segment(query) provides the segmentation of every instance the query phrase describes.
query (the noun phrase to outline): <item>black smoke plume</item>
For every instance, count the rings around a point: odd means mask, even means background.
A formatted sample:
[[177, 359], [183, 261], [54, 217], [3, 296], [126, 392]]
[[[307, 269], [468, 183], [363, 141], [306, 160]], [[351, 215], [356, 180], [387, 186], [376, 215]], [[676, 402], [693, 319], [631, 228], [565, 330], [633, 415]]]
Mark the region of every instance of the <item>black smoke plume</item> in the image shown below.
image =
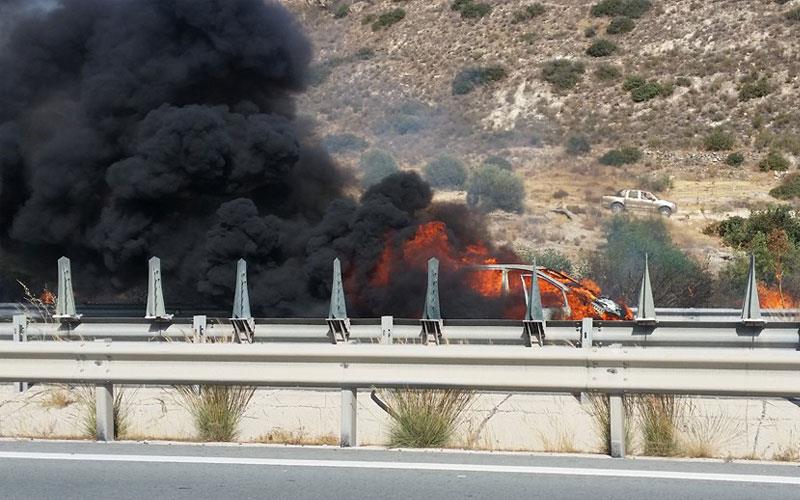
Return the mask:
[[[337, 256], [343, 259], [346, 274], [354, 315], [413, 314], [420, 310], [425, 272], [409, 272], [387, 289], [368, 291], [369, 276], [390, 234], [411, 235], [416, 226], [442, 210], [431, 205], [431, 189], [414, 174], [398, 174], [371, 188], [358, 202], [344, 195], [350, 180], [317, 144], [313, 130], [295, 120], [294, 94], [303, 90], [312, 50], [309, 42], [286, 8], [261, 0], [56, 0], [34, 2], [0, 1], [3, 20], [0, 47], [0, 255], [0, 271], [40, 284], [55, 281], [55, 258], [70, 255], [78, 301], [141, 301], [148, 257], [161, 256], [168, 302], [227, 304], [231, 301], [235, 260], [242, 257], [248, 260], [253, 309], [262, 315], [320, 315], [329, 294], [331, 261]], [[466, 244], [480, 235], [459, 213], [452, 235], [456, 245]]]

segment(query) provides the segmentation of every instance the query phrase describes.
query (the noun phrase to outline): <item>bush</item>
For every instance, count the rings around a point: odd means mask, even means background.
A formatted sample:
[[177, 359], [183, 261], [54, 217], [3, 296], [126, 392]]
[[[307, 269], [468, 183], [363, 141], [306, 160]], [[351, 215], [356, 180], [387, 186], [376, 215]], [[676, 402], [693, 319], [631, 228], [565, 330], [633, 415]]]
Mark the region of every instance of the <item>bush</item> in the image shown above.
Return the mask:
[[533, 264], [534, 260], [536, 265], [541, 266], [568, 274], [572, 274], [575, 268], [571, 260], [563, 253], [556, 249], [549, 248], [539, 251], [522, 251], [520, 256], [528, 263]]
[[631, 18], [638, 18], [645, 14], [651, 7], [651, 2], [648, 0], [602, 0], [593, 6], [591, 10], [591, 14], [596, 17], [607, 16], [623, 16]]
[[234, 441], [238, 436], [240, 423], [255, 392], [255, 388], [246, 386], [232, 386], [211, 385], [207, 386], [200, 386], [198, 391], [194, 386], [176, 386], [181, 404], [192, 415], [198, 436], [202, 441], [219, 442], [227, 442]]
[[673, 187], [673, 183], [671, 177], [665, 173], [658, 175], [646, 175], [639, 178], [639, 185], [640, 187], [653, 192], [662, 193], [667, 191]]
[[399, 22], [405, 18], [406, 14], [405, 10], [401, 8], [397, 8], [380, 14], [372, 24], [372, 31], [378, 31], [382, 29], [386, 29]]
[[489, 166], [494, 166], [504, 170], [511, 171], [513, 170], [513, 165], [508, 160], [504, 158], [499, 156], [494, 155], [487, 158], [483, 163], [484, 165]]
[[614, 149], [607, 152], [599, 158], [599, 162], [604, 165], [613, 166], [620, 166], [626, 164], [631, 164], [636, 163], [641, 159], [642, 155], [641, 151], [635, 147], [623, 147], [619, 149]]
[[795, 7], [797, 8], [792, 9], [787, 12], [786, 12], [785, 16], [787, 20], [795, 22], [800, 22], [800, 7]]
[[489, 66], [485, 67], [473, 67], [462, 69], [455, 77], [452, 83], [452, 91], [453, 95], [463, 95], [468, 93], [481, 86], [503, 79], [507, 76], [507, 71], [502, 66]]
[[552, 197], [555, 199], [562, 199], [568, 196], [569, 194], [568, 192], [562, 189], [559, 189], [553, 193]]
[[691, 79], [682, 76], [675, 79], [675, 85], [683, 87], [689, 87], [693, 84], [692, 83]]
[[771, 150], [759, 163], [759, 169], [762, 171], [785, 171], [789, 169], [789, 162], [779, 151]]
[[463, 18], [479, 19], [491, 13], [492, 9], [491, 5], [484, 3], [475, 3], [474, 0], [456, 0], [451, 4], [451, 9], [459, 12]]
[[595, 72], [595, 76], [599, 79], [605, 81], [615, 80], [621, 77], [621, 72], [619, 68], [615, 66], [606, 63], [602, 63], [596, 68]]
[[592, 26], [590, 26], [584, 29], [584, 36], [587, 38], [592, 38], [596, 36], [597, 32], [596, 27]]
[[780, 186], [774, 188], [770, 191], [770, 195], [778, 199], [787, 200], [800, 198], [800, 174], [795, 173], [785, 176]]
[[365, 188], [377, 183], [385, 177], [394, 173], [399, 170], [396, 162], [390, 153], [380, 150], [374, 149], [366, 152], [361, 156], [360, 163], [360, 167], [363, 174], [362, 180], [362, 184]]
[[662, 92], [662, 86], [658, 83], [654, 81], [649, 81], [638, 87], [634, 88], [630, 91], [631, 97], [634, 102], [644, 102], [659, 96]]
[[640, 76], [636, 75], [632, 75], [627, 77], [623, 83], [623, 89], [627, 91], [631, 91], [636, 88], [643, 86], [647, 82]]
[[588, 138], [584, 135], [572, 135], [566, 140], [565, 149], [568, 154], [575, 156], [580, 156], [589, 153], [591, 150], [591, 145]]
[[765, 76], [759, 79], [751, 79], [742, 83], [739, 88], [739, 97], [740, 101], [747, 101], [752, 99], [764, 97], [770, 94], [772, 90], [769, 81]]
[[565, 90], [573, 88], [580, 80], [585, 68], [581, 62], [564, 59], [556, 59], [545, 63], [542, 69], [542, 78], [549, 83], [558, 89]]
[[657, 217], [642, 219], [619, 216], [609, 221], [605, 227], [607, 243], [602, 249], [591, 255], [588, 262], [589, 277], [595, 280], [607, 296], [632, 304], [636, 303], [643, 268], [645, 252], [649, 255], [649, 267], [656, 307], [703, 307], [710, 299], [712, 288], [710, 275], [695, 261], [683, 253], [672, 240], [664, 219]]
[[617, 47], [616, 44], [609, 40], [603, 39], [599, 39], [590, 45], [586, 50], [586, 54], [592, 57], [605, 57], [610, 55], [617, 51]]
[[729, 154], [726, 158], [725, 163], [730, 166], [741, 166], [744, 161], [744, 157], [740, 152], [734, 152]]
[[634, 29], [635, 25], [634, 21], [630, 18], [625, 16], [617, 16], [612, 19], [608, 25], [606, 31], [609, 34], [622, 34], [631, 32]]
[[636, 406], [638, 410], [639, 421], [643, 439], [644, 454], [648, 456], [672, 456], [676, 454], [678, 447], [678, 427], [683, 415], [683, 403], [678, 396], [663, 394], [644, 394], [636, 396]]
[[724, 151], [732, 149], [735, 143], [735, 140], [732, 134], [725, 132], [721, 127], [715, 127], [704, 139], [704, 146], [707, 151]]
[[368, 142], [365, 140], [351, 133], [342, 133], [340, 134], [330, 134], [323, 139], [322, 143], [326, 150], [331, 153], [338, 153], [350, 151], [362, 151], [368, 147]]
[[467, 185], [467, 200], [469, 205], [487, 211], [498, 209], [510, 212], [522, 213], [524, 206], [524, 188], [521, 179], [509, 171], [490, 165], [486, 165], [472, 172]]
[[384, 393], [388, 405], [391, 409], [392, 421], [389, 440], [390, 446], [414, 448], [440, 448], [448, 444], [459, 425], [464, 412], [469, 406], [474, 396], [474, 392], [457, 389], [437, 389], [431, 390], [395, 389]]
[[519, 23], [528, 21], [543, 14], [546, 10], [544, 6], [538, 3], [534, 3], [523, 8], [515, 11], [512, 18], [512, 23]]
[[344, 3], [340, 4], [335, 8], [334, 13], [334, 18], [338, 19], [343, 18], [349, 15], [350, 10], [350, 6], [348, 4]]
[[431, 186], [443, 188], [447, 187], [456, 188], [460, 188], [464, 186], [467, 178], [467, 170], [463, 163], [457, 159], [447, 156], [442, 156], [433, 160], [426, 165], [424, 171], [424, 178]]

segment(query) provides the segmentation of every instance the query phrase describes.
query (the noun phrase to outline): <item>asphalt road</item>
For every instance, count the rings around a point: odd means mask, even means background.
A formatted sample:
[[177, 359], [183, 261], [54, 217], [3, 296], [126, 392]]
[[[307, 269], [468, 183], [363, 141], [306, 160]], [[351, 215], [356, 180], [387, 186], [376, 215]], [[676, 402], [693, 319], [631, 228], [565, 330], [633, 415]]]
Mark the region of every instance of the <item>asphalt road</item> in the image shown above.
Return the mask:
[[645, 499], [649, 500], [726, 499], [800, 499], [800, 465], [747, 464], [706, 461], [679, 461], [520, 454], [363, 450], [310, 447], [233, 446], [64, 442], [7, 441], [0, 441], [0, 499], [22, 499], [150, 499], [326, 499], [428, 499], [443, 500], [471, 498], [478, 499]]

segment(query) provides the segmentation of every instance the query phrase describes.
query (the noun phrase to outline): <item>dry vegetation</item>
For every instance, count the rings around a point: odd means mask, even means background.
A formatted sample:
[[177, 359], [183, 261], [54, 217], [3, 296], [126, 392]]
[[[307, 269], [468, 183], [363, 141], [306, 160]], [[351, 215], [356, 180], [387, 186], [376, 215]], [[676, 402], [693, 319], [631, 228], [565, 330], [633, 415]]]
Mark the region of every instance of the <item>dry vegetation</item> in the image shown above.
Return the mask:
[[[773, 172], [759, 172], [757, 166], [770, 149], [779, 148], [796, 169], [800, 152], [800, 111], [794, 101], [800, 93], [800, 60], [797, 42], [799, 26], [785, 17], [795, 3], [679, 0], [652, 0], [652, 7], [633, 21], [633, 29], [607, 33], [612, 17], [591, 15], [593, 1], [575, 0], [540, 4], [535, 16], [520, 15], [531, 2], [516, 0], [489, 2], [491, 10], [475, 17], [462, 16], [445, 0], [402, 2], [405, 18], [378, 32], [363, 22], [397, 7], [391, 0], [352, 1], [286, 0], [286, 4], [297, 13], [316, 46], [315, 75], [322, 74], [300, 98], [300, 108], [314, 118], [321, 136], [347, 133], [393, 154], [402, 168], [419, 170], [442, 153], [461, 159], [473, 170], [491, 155], [506, 158], [526, 184], [525, 216], [493, 215], [493, 234], [500, 243], [557, 247], [572, 255], [599, 241], [598, 222], [608, 214], [599, 209], [599, 196], [628, 186], [646, 174], [671, 176], [675, 186], [664, 195], [678, 203], [680, 212], [671, 222], [673, 233], [683, 236], [688, 249], [718, 261], [728, 255], [717, 242], [700, 234], [703, 225], [772, 200], [768, 191], [779, 183]], [[607, 168], [596, 161], [604, 152], [627, 145], [639, 147], [644, 156], [636, 164]], [[466, 93], [454, 92], [454, 80], [458, 74], [478, 74], [481, 68], [502, 68], [502, 78], [470, 80], [477, 83]], [[658, 96], [637, 103], [622, 83], [633, 75], [658, 87]], [[607, 57], [588, 57], [585, 50], [599, 38], [612, 40], [618, 49]], [[543, 71], [555, 59], [579, 63], [584, 71], [554, 73]], [[590, 148], [576, 156], [565, 151], [568, 139], [577, 134], [588, 139]], [[559, 230], [544, 231], [532, 238], [516, 226], [549, 225], [567, 225]], [[342, 164], [357, 166], [360, 150], [337, 151], [335, 155]], [[582, 208], [573, 221], [549, 212], [556, 206]], [[706, 139], [714, 129], [727, 139], [707, 151]], [[743, 164], [732, 167], [724, 162], [733, 151], [741, 155]], [[552, 195], [561, 188], [569, 195], [555, 200]], [[437, 196], [463, 198], [464, 194], [451, 192]]]

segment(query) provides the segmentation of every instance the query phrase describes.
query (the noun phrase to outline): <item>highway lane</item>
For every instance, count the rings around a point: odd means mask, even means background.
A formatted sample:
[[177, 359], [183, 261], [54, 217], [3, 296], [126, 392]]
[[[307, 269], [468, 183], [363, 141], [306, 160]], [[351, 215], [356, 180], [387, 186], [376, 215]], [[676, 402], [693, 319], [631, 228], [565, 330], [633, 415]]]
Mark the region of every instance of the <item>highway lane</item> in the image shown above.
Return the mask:
[[618, 460], [600, 457], [489, 453], [397, 451], [311, 447], [176, 445], [127, 443], [0, 441], [0, 499], [219, 499], [370, 499], [529, 499], [697, 499], [796, 499], [800, 497], [800, 465], [783, 465], [637, 459]]

